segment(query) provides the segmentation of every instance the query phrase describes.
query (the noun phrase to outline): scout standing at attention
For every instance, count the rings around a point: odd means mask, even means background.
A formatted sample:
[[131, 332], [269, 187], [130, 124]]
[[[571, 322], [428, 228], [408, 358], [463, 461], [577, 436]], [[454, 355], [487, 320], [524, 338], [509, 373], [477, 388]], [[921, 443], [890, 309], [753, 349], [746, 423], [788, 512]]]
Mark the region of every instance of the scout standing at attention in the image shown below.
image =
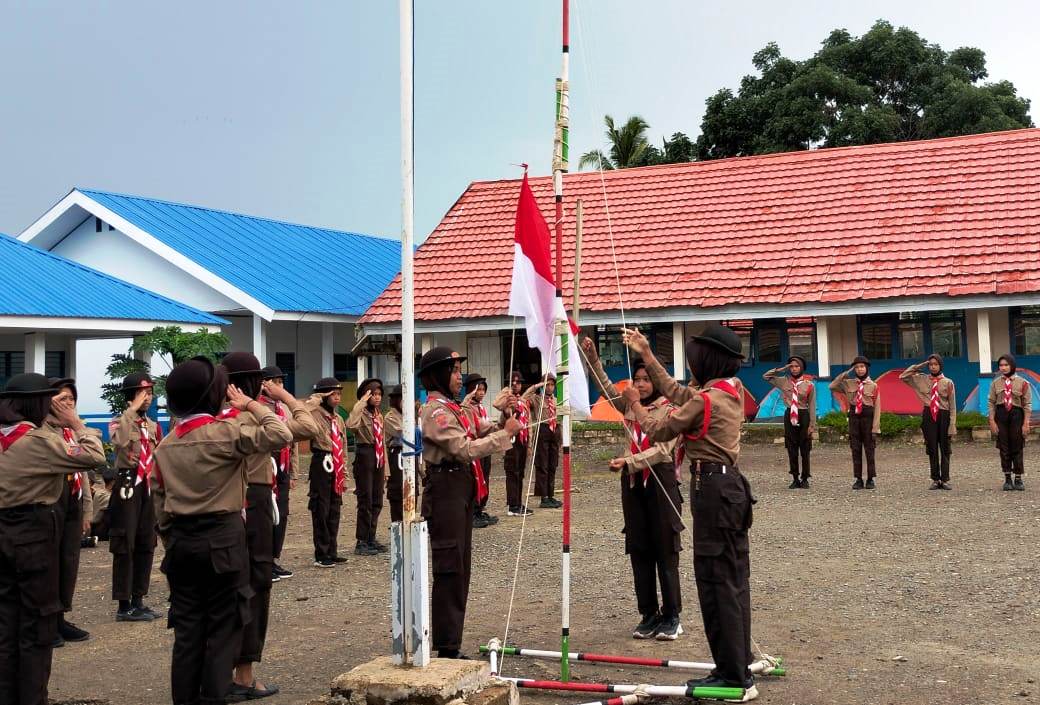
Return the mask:
[[346, 468], [347, 450], [345, 424], [336, 410], [341, 400], [342, 385], [333, 377], [318, 379], [313, 388], [314, 392], [304, 404], [318, 426], [318, 432], [311, 442], [311, 461], [309, 471], [308, 508], [312, 516], [312, 525], [315, 565], [319, 567], [328, 568], [347, 560], [337, 554], [338, 536], [343, 494], [346, 487]]
[[[785, 443], [789, 459], [789, 473], [793, 476], [789, 489], [810, 488], [810, 456], [816, 423], [816, 392], [812, 381], [804, 378], [806, 363], [803, 357], [795, 355], [790, 357], [786, 366], [773, 369], [763, 374], [763, 379], [778, 389], [787, 409], [784, 417]], [[801, 460], [801, 475], [799, 478], [799, 456]], [[788, 373], [785, 377], [779, 375], [784, 371]]]
[[999, 376], [994, 378], [989, 395], [989, 423], [991, 431], [996, 437], [1004, 479], [1003, 491], [1015, 490], [1024, 491], [1024, 467], [1023, 454], [1025, 438], [1029, 434], [1031, 410], [1031, 387], [1028, 381], [1016, 375], [1017, 366], [1014, 356], [1008, 353], [1001, 356], [998, 361]]
[[510, 377], [510, 385], [499, 392], [492, 403], [493, 407], [502, 413], [501, 426], [509, 418], [515, 417], [519, 423], [518, 433], [513, 437], [511, 448], [506, 452], [503, 463], [506, 481], [508, 516], [525, 516], [533, 513], [525, 504], [524, 478], [528, 455], [528, 445], [530, 440], [531, 406], [531, 398], [541, 385], [532, 386], [527, 391], [523, 391], [523, 379], [519, 370], [514, 370]]
[[[492, 425], [487, 409], [482, 405], [487, 391], [486, 378], [476, 373], [471, 373], [466, 375], [463, 381], [465, 397], [462, 406], [470, 413], [471, 417], [478, 426], [488, 426]], [[482, 502], [477, 503], [474, 512], [474, 528], [483, 528], [498, 523], [498, 518], [487, 513], [486, 509], [490, 493], [491, 455], [479, 459], [488, 493]]]
[[[603, 367], [594, 342], [585, 337], [582, 347], [591, 370], [612, 405], [625, 416], [625, 423], [630, 435], [629, 454], [610, 460], [610, 469], [621, 472], [621, 499], [624, 521], [625, 551], [629, 555], [633, 573], [637, 605], [643, 620], [632, 630], [633, 639], [675, 640], [682, 632], [680, 617], [682, 607], [679, 571], [679, 555], [684, 526], [681, 517], [682, 499], [675, 459], [676, 440], [652, 443], [635, 419], [628, 402], [611, 382]], [[675, 409], [654, 387], [642, 360], [632, 360], [632, 384], [639, 392], [639, 402], [653, 418], [662, 419]], [[659, 603], [657, 583], [659, 577], [661, 598]]]
[[347, 420], [346, 427], [355, 435], [356, 447], [353, 469], [356, 486], [357, 512], [355, 554], [367, 556], [388, 552], [388, 547], [377, 540], [378, 518], [382, 509], [387, 465], [385, 424], [381, 410], [383, 391], [382, 381], [376, 378], [365, 379], [357, 388], [358, 398]]
[[507, 419], [502, 430], [492, 431], [480, 439], [479, 434], [490, 430], [490, 426], [478, 430], [467, 412], [454, 402], [462, 386], [461, 364], [466, 358], [446, 347], [435, 347], [421, 357], [417, 374], [430, 395], [420, 415], [423, 437], [423, 456], [427, 472], [423, 494], [422, 515], [428, 522], [433, 580], [431, 594], [431, 643], [440, 658], [465, 658], [460, 652], [469, 590], [474, 506], [484, 498], [486, 491], [479, 459], [492, 452], [506, 451], [510, 446], [510, 438], [520, 431], [520, 423], [514, 416]]
[[[832, 392], [844, 394], [848, 404], [849, 442], [852, 455], [854, 478], [853, 490], [875, 489], [876, 466], [875, 459], [876, 439], [880, 432], [880, 414], [881, 404], [879, 387], [869, 376], [870, 361], [865, 357], [857, 355], [850, 369], [841, 373], [830, 383], [829, 388]], [[865, 485], [863, 479], [863, 463], [865, 455], [867, 470], [867, 480]]]
[[548, 375], [542, 391], [541, 401], [535, 401], [531, 404], [534, 414], [540, 414], [542, 421], [537, 434], [534, 463], [535, 475], [535, 494], [541, 498], [539, 508], [562, 508], [562, 503], [554, 497], [556, 475], [562, 443], [562, 428], [558, 425], [555, 395], [555, 376]]
[[[283, 567], [279, 564], [286, 534], [290, 502], [290, 492], [295, 486], [299, 471], [299, 446], [295, 442], [271, 454], [277, 470], [276, 489], [276, 497], [279, 521], [274, 525], [272, 581], [276, 582], [293, 577], [293, 572]], [[283, 392], [292, 398], [284, 389], [285, 374], [276, 366], [269, 366], [262, 369], [263, 391], [258, 400], [266, 405], [285, 423], [290, 415], [287, 405], [274, 396]], [[311, 419], [311, 435], [318, 430]], [[294, 436], [294, 442], [304, 439]]]
[[[158, 524], [166, 551], [162, 566], [168, 582], [170, 594], [169, 627], [175, 631], [171, 663], [171, 691], [173, 703], [223, 703], [235, 688], [229, 676], [241, 650], [244, 622], [250, 618], [251, 570], [247, 533], [253, 528], [242, 520], [242, 508], [247, 500], [246, 459], [259, 455], [266, 457], [292, 440], [291, 432], [268, 407], [228, 383], [226, 373], [204, 357], [196, 357], [173, 368], [167, 381], [168, 410], [180, 420], [157, 450], [151, 476]], [[237, 414], [216, 416], [225, 398]]]
[[[930, 473], [933, 483], [929, 490], [952, 490], [949, 481], [950, 477], [951, 435], [956, 434], [956, 395], [953, 381], [942, 374], [943, 362], [939, 354], [932, 354], [924, 362], [913, 365], [902, 372], [898, 378], [913, 389], [923, 404], [921, 426], [930, 463]], [[920, 371], [927, 366], [928, 375]]]
[[694, 570], [705, 632], [716, 667], [708, 676], [687, 682], [689, 687], [721, 686], [745, 688], [742, 701], [751, 701], [759, 696], [748, 665], [752, 663], [749, 540], [754, 499], [748, 482], [739, 471], [740, 435], [744, 418], [743, 403], [744, 388], [736, 376], [743, 358], [738, 334], [714, 322], [687, 342], [687, 363], [694, 379], [704, 381], [701, 387], [681, 386], [656, 360], [645, 337], [639, 331], [623, 329], [624, 342], [643, 359], [653, 387], [680, 408], [668, 415], [654, 416], [640, 403], [640, 391], [634, 384], [623, 392], [633, 418], [652, 443], [666, 442], [682, 435], [684, 453], [691, 463], [691, 509], [693, 517]]
[[[63, 519], [59, 526], [59, 594], [64, 613], [70, 613], [78, 575], [82, 538], [89, 533], [94, 508], [87, 471], [66, 475], [66, 487], [57, 506]], [[51, 411], [46, 420], [47, 426], [62, 435], [71, 450], [75, 445], [75, 433], [73, 429], [62, 425], [56, 416], [56, 410], [70, 403], [75, 410], [78, 397], [74, 379], [62, 379], [52, 378], [47, 381], [59, 393], [51, 399]], [[63, 613], [59, 618], [58, 633], [54, 646], [59, 648], [66, 642], [79, 642], [89, 639], [89, 633], [66, 620]], [[100, 439], [101, 433], [94, 429], [87, 429]]]
[[385, 432], [387, 448], [388, 478], [386, 489], [386, 497], [390, 506], [391, 522], [402, 521], [403, 517], [403, 489], [402, 485], [403, 477], [400, 465], [400, 456], [403, 447], [402, 436], [403, 419], [402, 414], [402, 392], [401, 385], [394, 385], [388, 392], [390, 407], [384, 417]]
[[[0, 701], [14, 705], [48, 705], [47, 689], [51, 668], [53, 647], [62, 608], [59, 592], [59, 536], [60, 512], [56, 505], [67, 490], [66, 474], [82, 472], [104, 464], [105, 458], [99, 437], [86, 428], [69, 399], [50, 404], [57, 392], [43, 375], [29, 374], [14, 375], [0, 394], [0, 655]], [[61, 433], [43, 425], [49, 411], [61, 427], [71, 428], [73, 445], [69, 445]]]
[[121, 390], [128, 404], [124, 413], [109, 425], [111, 443], [115, 450], [115, 465], [118, 475], [109, 503], [109, 550], [113, 554], [112, 575], [112, 598], [118, 600], [117, 621], [152, 621], [161, 615], [142, 603], [148, 592], [156, 541], [154, 507], [150, 498], [150, 476], [153, 453], [163, 435], [159, 424], [146, 415], [153, 400], [153, 381], [147, 373], [134, 373], [124, 378]]

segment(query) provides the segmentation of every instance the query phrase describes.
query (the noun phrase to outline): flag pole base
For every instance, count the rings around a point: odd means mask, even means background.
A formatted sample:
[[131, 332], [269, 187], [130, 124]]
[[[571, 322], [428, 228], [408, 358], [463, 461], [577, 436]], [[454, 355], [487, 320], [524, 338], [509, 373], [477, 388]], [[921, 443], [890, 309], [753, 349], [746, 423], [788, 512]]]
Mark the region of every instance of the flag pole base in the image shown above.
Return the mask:
[[358, 666], [334, 679], [331, 686], [331, 700], [336, 702], [355, 703], [380, 703], [384, 705], [402, 705], [418, 703], [457, 703], [461, 705], [514, 705], [519, 701], [515, 684], [493, 677], [486, 662], [455, 659], [432, 658], [427, 666], [403, 668], [393, 663], [392, 656], [383, 656]]

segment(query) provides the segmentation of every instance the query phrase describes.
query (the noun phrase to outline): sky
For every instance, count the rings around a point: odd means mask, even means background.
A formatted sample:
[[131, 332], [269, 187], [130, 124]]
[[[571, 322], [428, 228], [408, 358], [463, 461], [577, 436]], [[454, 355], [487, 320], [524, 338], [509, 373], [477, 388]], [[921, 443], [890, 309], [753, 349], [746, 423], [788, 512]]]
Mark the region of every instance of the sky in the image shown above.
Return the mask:
[[[401, 225], [398, 3], [394, 0], [247, 0], [110, 1], [0, 0], [0, 233], [17, 234], [75, 186], [167, 199], [305, 224], [399, 238]], [[878, 17], [909, 27], [948, 50], [967, 45], [985, 50], [991, 80], [1009, 80], [1032, 102], [1034, 123], [1040, 113], [1040, 77], [1033, 48], [1040, 4], [1024, 2], [921, 1], [827, 2], [756, 0], [734, 3], [669, 0], [571, 0], [571, 149], [573, 169], [583, 151], [603, 147], [603, 114], [644, 116], [654, 142], [679, 130], [696, 138], [707, 97], [753, 71], [751, 55], [772, 40], [791, 58], [808, 58], [835, 27], [862, 35]], [[415, 209], [417, 241], [422, 241], [472, 181], [519, 177], [518, 163], [529, 162], [532, 174], [548, 174], [552, 147], [554, 80], [560, 68], [560, 0], [415, 0]]]

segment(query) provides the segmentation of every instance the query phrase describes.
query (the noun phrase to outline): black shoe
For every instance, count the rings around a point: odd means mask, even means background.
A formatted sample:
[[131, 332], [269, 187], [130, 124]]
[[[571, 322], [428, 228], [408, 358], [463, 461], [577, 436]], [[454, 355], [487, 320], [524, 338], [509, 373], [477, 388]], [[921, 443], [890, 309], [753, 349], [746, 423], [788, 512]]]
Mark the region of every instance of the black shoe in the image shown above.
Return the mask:
[[329, 560], [334, 564], [341, 564], [345, 563], [349, 560], [344, 557], [337, 555], [333, 555]]
[[81, 548], [92, 548], [97, 546], [98, 542], [98, 538], [95, 536], [86, 536], [81, 539]]
[[62, 619], [61, 619], [58, 626], [59, 637], [64, 641], [73, 642], [79, 642], [86, 641], [90, 636], [88, 632], [79, 628], [75, 625]]
[[875, 481], [874, 478], [869, 478], [864, 486], [865, 488], [866, 489], [871, 490], [876, 489]]
[[251, 686], [243, 686], [233, 682], [226, 697], [226, 702], [239, 702], [260, 699], [272, 696], [279, 692], [279, 687], [269, 684], [263, 689], [256, 688], [255, 679]]
[[163, 616], [161, 613], [157, 612], [148, 606], [141, 604], [136, 606], [136, 609], [144, 613], [151, 615], [153, 619], [158, 619]]
[[791, 489], [800, 489], [802, 485], [800, 480], [796, 477], [792, 479], [792, 480], [788, 488]]
[[939, 489], [944, 490], [952, 490], [952, 485], [947, 481], [942, 481], [944, 482], [940, 482], [940, 485]]
[[273, 568], [273, 573], [277, 578], [282, 579], [288, 579], [293, 577], [294, 575], [293, 571], [287, 569], [277, 564], [275, 564]]
[[66, 642], [64, 638], [59, 634], [55, 638], [51, 644], [51, 648], [60, 648], [64, 646]]
[[1014, 489], [1018, 491], [1024, 491], [1025, 489], [1024, 480], [1022, 475], [1016, 475], [1014, 482]]
[[806, 489], [810, 488], [810, 477], [806, 477], [801, 480], [801, 487], [802, 489]]
[[678, 616], [668, 617], [662, 616], [659, 621], [655, 629], [654, 637], [656, 640], [667, 641], [675, 640], [684, 633]]
[[1005, 474], [1005, 480], [1002, 487], [1002, 491], [1013, 491], [1015, 488], [1010, 474]]
[[481, 514], [478, 513], [474, 515], [472, 522], [474, 529], [479, 529], [488, 527], [489, 525]]
[[532, 515], [534, 511], [525, 506], [518, 506], [516, 507], [510, 507], [508, 511], [508, 516], [527, 516]]
[[862, 490], [865, 486], [862, 478], [857, 478], [854, 483], [852, 487], [853, 490]]
[[562, 507], [562, 503], [555, 499], [551, 497], [542, 497], [539, 507], [542, 508], [554, 509]]
[[445, 659], [468, 660], [472, 660], [467, 656], [457, 649], [439, 649], [437, 657]]
[[489, 514], [485, 512], [481, 512], [481, 515], [488, 526], [496, 525], [499, 521], [498, 517]]
[[[367, 542], [358, 541], [355, 547], [354, 551], [354, 555], [367, 556], [377, 555], [378, 551]], [[331, 559], [335, 562], [335, 558]]]
[[943, 489], [942, 486], [942, 482], [935, 480], [929, 488], [929, 490], [939, 490]]
[[658, 612], [651, 615], [644, 615], [642, 621], [633, 629], [632, 636], [633, 638], [642, 640], [654, 638], [657, 628], [661, 621], [661, 616]]
[[130, 607], [125, 610], [118, 610], [116, 614], [116, 621], [123, 622], [149, 622], [154, 621], [155, 617], [150, 613], [144, 611], [136, 607]]
[[389, 553], [389, 548], [384, 544], [383, 544], [377, 540], [373, 540], [369, 542], [369, 546], [373, 549], [378, 553]]
[[325, 558], [319, 558], [314, 560], [314, 566], [322, 568], [330, 568], [336, 565], [332, 560]]

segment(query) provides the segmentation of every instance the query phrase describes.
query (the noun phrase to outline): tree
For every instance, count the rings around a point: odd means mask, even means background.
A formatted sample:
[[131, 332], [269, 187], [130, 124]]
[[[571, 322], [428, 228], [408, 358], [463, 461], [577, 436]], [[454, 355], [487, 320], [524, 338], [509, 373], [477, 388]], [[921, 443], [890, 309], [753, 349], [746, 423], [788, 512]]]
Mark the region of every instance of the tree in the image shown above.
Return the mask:
[[[204, 356], [216, 362], [222, 353], [226, 352], [230, 344], [229, 338], [222, 333], [211, 333], [203, 329], [193, 332], [184, 332], [179, 326], [157, 327], [148, 333], [134, 339], [128, 353], [112, 355], [112, 360], [105, 371], [111, 382], [102, 385], [102, 397], [108, 404], [113, 414], [121, 414], [128, 404], [120, 391], [123, 377], [136, 372], [151, 372], [149, 364], [134, 355], [157, 355], [168, 358], [173, 366], [197, 356]], [[152, 375], [155, 386], [155, 397], [165, 396], [166, 375]]]
[[1020, 97], [1010, 82], [982, 83], [988, 76], [983, 50], [963, 46], [948, 53], [906, 27], [896, 29], [889, 23], [879, 19], [867, 33], [856, 39], [845, 29], [833, 30], [813, 57], [801, 62], [784, 57], [774, 42], [754, 54], [752, 62], [759, 75], [744, 76], [737, 93], [725, 87], [708, 99], [695, 154], [699, 160], [803, 149], [922, 139], [1030, 127], [1029, 100]]
[[606, 170], [671, 163], [693, 161], [696, 151], [695, 144], [683, 133], [675, 132], [670, 139], [663, 139], [661, 149], [649, 143], [646, 135], [649, 125], [640, 116], [632, 116], [620, 129], [616, 128], [613, 118], [605, 115], [606, 135], [610, 145], [609, 156], [600, 150], [592, 150], [584, 154], [579, 161], [579, 170], [588, 167]]

